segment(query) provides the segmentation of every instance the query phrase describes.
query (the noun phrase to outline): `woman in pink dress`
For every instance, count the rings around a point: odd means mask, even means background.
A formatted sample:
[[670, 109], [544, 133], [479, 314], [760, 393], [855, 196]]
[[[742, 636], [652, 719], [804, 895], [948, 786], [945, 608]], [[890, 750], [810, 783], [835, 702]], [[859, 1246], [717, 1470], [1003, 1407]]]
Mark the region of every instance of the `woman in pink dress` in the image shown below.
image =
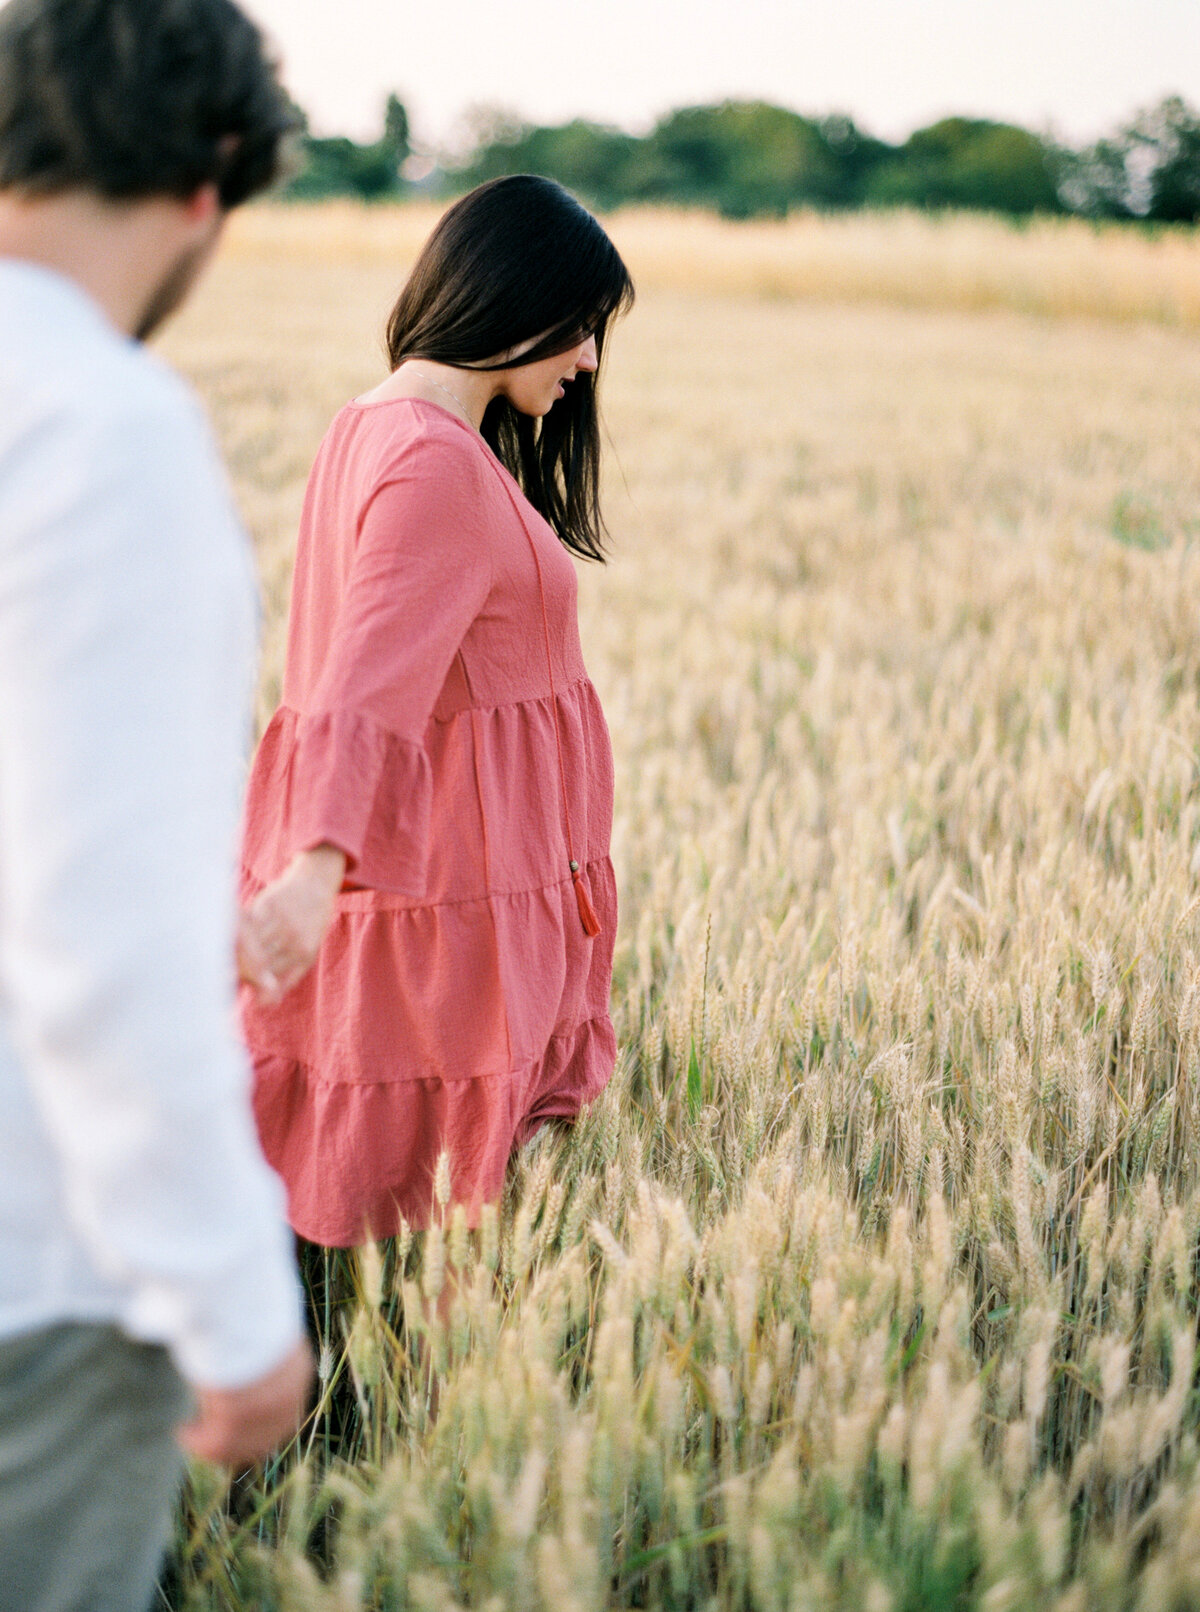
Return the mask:
[[254, 1062], [256, 1111], [264, 1150], [287, 1184], [291, 1224], [305, 1239], [336, 1248], [430, 1223], [439, 1154], [449, 1155], [450, 1195], [476, 1221], [481, 1204], [499, 1198], [510, 1152], [551, 1117], [571, 1118], [605, 1086], [615, 1059], [608, 1005], [617, 900], [609, 852], [613, 779], [608, 731], [580, 653], [574, 567], [566, 551], [602, 558], [596, 380], [608, 320], [633, 300], [629, 274], [599, 223], [555, 183], [521, 175], [482, 186], [449, 209], [425, 247], [389, 318], [390, 376], [335, 416], [311, 469], [299, 534], [282, 702], [263, 738], [249, 781], [243, 854], [247, 957], [255, 957], [261, 989], [243, 993], [244, 1029]]

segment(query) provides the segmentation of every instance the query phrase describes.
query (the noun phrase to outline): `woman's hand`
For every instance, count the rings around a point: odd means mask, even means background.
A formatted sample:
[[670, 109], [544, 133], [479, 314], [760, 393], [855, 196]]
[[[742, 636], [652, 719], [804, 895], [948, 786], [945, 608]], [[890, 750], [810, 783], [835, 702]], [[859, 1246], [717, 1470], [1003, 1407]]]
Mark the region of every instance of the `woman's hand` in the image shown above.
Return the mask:
[[274, 1005], [282, 999], [283, 992], [268, 962], [249, 912], [242, 908], [237, 915], [236, 949], [237, 982], [251, 985], [262, 1004]]
[[276, 1002], [303, 978], [315, 961], [334, 910], [335, 898], [344, 878], [347, 856], [332, 845], [324, 845], [298, 854], [282, 875], [260, 892], [242, 914], [238, 944], [239, 973], [267, 1003]]

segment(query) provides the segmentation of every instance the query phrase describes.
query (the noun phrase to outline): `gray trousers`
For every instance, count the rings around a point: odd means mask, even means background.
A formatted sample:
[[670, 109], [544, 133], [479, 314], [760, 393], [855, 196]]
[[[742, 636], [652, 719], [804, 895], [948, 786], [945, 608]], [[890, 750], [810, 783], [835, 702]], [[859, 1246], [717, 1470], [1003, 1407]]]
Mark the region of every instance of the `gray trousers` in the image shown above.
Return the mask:
[[188, 1392], [164, 1349], [135, 1343], [112, 1326], [71, 1323], [0, 1341], [0, 1612], [147, 1612], [166, 1539], [184, 1462], [171, 1431], [189, 1412]]

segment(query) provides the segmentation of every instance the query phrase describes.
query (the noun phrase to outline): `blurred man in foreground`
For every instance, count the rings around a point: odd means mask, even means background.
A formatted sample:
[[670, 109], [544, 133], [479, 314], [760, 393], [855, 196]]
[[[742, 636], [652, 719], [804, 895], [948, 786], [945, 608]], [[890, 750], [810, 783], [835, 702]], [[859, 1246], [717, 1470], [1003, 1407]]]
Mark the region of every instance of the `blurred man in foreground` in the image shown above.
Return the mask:
[[200, 409], [183, 384], [138, 344], [183, 298], [213, 250], [226, 212], [272, 180], [289, 113], [257, 32], [229, 0], [13, 0], [0, 10], [0, 1607], [6, 1612], [142, 1612], [152, 1589], [185, 1447], [216, 1462], [249, 1462], [294, 1430], [310, 1371], [280, 1191], [256, 1149], [245, 1062], [232, 1030], [233, 849], [252, 669], [254, 610], [251, 564]]

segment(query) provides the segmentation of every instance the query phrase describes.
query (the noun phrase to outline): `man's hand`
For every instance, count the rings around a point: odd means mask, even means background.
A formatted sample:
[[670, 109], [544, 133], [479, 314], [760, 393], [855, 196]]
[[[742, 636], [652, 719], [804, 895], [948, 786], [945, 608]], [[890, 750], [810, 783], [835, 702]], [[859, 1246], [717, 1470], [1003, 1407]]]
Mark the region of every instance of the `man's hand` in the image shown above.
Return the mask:
[[245, 1466], [267, 1455], [297, 1430], [313, 1375], [313, 1362], [307, 1343], [299, 1343], [278, 1367], [257, 1381], [238, 1389], [218, 1389], [193, 1386], [198, 1408], [194, 1419], [176, 1429], [177, 1440], [188, 1454], [226, 1467]]
[[242, 915], [238, 946], [239, 974], [257, 989], [262, 1000], [273, 1003], [300, 981], [313, 965], [334, 911], [335, 898], [344, 878], [347, 856], [333, 846], [325, 845], [298, 854], [282, 875], [259, 893]]

